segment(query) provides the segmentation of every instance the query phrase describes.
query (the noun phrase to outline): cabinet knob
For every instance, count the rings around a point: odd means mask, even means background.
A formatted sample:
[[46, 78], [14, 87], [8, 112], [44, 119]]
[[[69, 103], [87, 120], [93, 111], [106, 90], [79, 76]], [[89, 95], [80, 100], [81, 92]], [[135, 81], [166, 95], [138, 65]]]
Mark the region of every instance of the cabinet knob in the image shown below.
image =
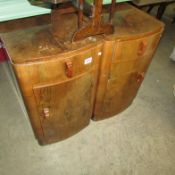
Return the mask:
[[43, 110], [44, 118], [49, 118], [50, 117], [50, 113], [49, 108], [44, 108]]
[[72, 61], [70, 60], [68, 60], [65, 62], [66, 72], [67, 77], [71, 78], [73, 75], [73, 70]]
[[143, 71], [142, 73], [138, 73], [137, 75], [137, 79], [136, 77], [138, 83], [142, 82], [143, 78], [144, 80], [145, 74]]
[[138, 55], [141, 56], [145, 53], [148, 43], [145, 39], [144, 41], [141, 41], [139, 45], [138, 51]]

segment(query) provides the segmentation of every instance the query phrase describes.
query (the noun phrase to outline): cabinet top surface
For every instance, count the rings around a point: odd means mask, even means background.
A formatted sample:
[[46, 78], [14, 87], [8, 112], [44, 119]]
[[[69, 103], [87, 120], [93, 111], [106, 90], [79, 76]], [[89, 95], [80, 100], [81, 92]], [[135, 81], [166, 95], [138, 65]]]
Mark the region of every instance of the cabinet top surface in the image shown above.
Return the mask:
[[[163, 23], [159, 21], [147, 14], [127, 4], [119, 5], [118, 4], [113, 23], [115, 26], [115, 30], [114, 34], [107, 36], [101, 36], [88, 38], [84, 40], [77, 42], [70, 43], [70, 39], [76, 30], [77, 18], [76, 14], [72, 14], [66, 15], [61, 17], [61, 26], [59, 20], [52, 23], [51, 26], [50, 20], [50, 16], [46, 15], [37, 17], [29, 18], [8, 22], [0, 23], [0, 34], [7, 50], [8, 54], [10, 58], [13, 63], [25, 63], [40, 60], [46, 59], [50, 57], [57, 55], [63, 56], [75, 53], [82, 49], [86, 49], [95, 46], [105, 40], [116, 40], [137, 38], [152, 34], [161, 31], [163, 27]], [[56, 31], [56, 36], [53, 36], [52, 31]], [[108, 15], [104, 15], [104, 21], [106, 16]]]

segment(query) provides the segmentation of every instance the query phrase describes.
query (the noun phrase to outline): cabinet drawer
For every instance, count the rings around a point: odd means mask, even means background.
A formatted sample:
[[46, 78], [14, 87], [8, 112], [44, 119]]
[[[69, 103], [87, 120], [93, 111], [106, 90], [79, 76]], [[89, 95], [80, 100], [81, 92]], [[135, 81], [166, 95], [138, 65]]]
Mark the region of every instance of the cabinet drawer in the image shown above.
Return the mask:
[[112, 78], [120, 77], [122, 75], [129, 74], [127, 73], [132, 72], [137, 69], [137, 65], [139, 61], [138, 59], [134, 60], [124, 61], [112, 63], [110, 73], [109, 78], [114, 79]]
[[28, 84], [29, 80], [30, 82], [30, 86], [32, 86], [32, 84], [44, 84], [58, 82], [66, 81], [72, 78], [75, 78], [93, 69], [96, 69], [99, 65], [100, 55], [97, 53], [101, 52], [101, 45], [99, 45], [94, 47], [87, 50], [81, 51], [71, 54], [67, 54], [45, 60], [39, 62], [23, 64], [14, 67], [17, 69], [17, 73], [20, 80], [22, 80], [24, 84]]
[[153, 57], [154, 52], [150, 52], [149, 54], [143, 56], [138, 58], [139, 59], [125, 61], [121, 61], [112, 63], [111, 68], [109, 75], [109, 78], [113, 79], [114, 78], [119, 77], [123, 75], [127, 74], [134, 71], [142, 72], [146, 72], [148, 68]]
[[118, 41], [116, 44], [114, 52], [113, 61], [113, 62], [122, 60], [122, 61], [126, 60], [130, 60], [135, 59], [138, 57], [141, 57], [148, 54], [156, 49], [158, 43], [160, 38], [160, 34], [159, 33], [150, 36], [138, 39], [132, 40], [122, 41]]
[[[62, 60], [62, 64], [65, 69], [66, 69], [65, 66], [67, 65], [64, 65], [68, 62], [72, 63], [72, 77], [75, 76], [73, 77], [83, 74], [85, 72], [89, 71], [91, 69], [95, 67], [93, 66], [97, 66], [99, 59], [98, 53], [101, 52], [99, 47], [94, 49], [90, 49], [92, 50], [85, 51], [79, 54], [69, 58], [64, 58], [66, 59]], [[66, 70], [66, 77], [67, 75], [67, 71], [69, 70]]]

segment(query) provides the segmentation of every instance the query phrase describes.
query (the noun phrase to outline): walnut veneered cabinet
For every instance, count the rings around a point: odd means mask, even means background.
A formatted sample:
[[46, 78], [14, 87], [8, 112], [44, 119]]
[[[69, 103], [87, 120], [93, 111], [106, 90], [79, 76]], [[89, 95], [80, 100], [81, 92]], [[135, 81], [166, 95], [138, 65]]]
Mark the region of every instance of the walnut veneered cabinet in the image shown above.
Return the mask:
[[[129, 5], [117, 5], [117, 11], [114, 18], [115, 31], [113, 35], [105, 36], [94, 36], [81, 41], [71, 43], [69, 39], [72, 37], [75, 31], [76, 15], [70, 15], [64, 18], [66, 26], [64, 26], [64, 22], [54, 37], [52, 33], [52, 27], [48, 21], [42, 16], [29, 19], [24, 19], [16, 22], [13, 29], [8, 29], [13, 23], [0, 24], [0, 28], [8, 30], [1, 35], [4, 42], [20, 87], [22, 94], [36, 137], [41, 144], [48, 144], [68, 138], [88, 125], [91, 118], [94, 120], [99, 120], [113, 116], [124, 110], [132, 103], [145, 76], [148, 67], [158, 44], [164, 25], [159, 21], [145, 13]], [[109, 16], [104, 15], [104, 19]], [[26, 22], [29, 20], [31, 25]]]
[[157, 32], [148, 36], [141, 37], [132, 39], [128, 38], [118, 40], [114, 41], [109, 41], [104, 44], [106, 48], [104, 54], [102, 58], [101, 71], [99, 77], [99, 83], [97, 89], [96, 100], [93, 119], [95, 120], [99, 120], [113, 116], [119, 113], [128, 107], [132, 102], [135, 97], [142, 82], [145, 76], [148, 67], [151, 61], [156, 48], [161, 36], [162, 31], [161, 30]]
[[42, 61], [38, 61], [35, 63], [30, 63], [15, 65], [14, 67], [22, 92], [31, 120], [37, 135], [41, 144], [49, 143], [61, 140], [66, 138], [76, 133], [89, 124], [90, 119], [92, 115], [96, 88], [98, 71], [99, 59], [99, 53], [101, 50], [101, 44], [94, 46], [88, 48], [78, 51], [78, 53], [72, 53], [68, 56], [63, 54], [59, 59], [56, 55], [55, 58], [48, 58], [48, 60]]

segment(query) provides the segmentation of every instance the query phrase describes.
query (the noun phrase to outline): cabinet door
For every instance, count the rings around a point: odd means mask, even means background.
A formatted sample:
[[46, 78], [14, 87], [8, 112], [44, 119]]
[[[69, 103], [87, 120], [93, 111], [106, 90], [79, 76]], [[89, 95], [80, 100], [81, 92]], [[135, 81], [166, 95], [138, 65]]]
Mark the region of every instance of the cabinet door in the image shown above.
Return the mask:
[[41, 125], [43, 130], [44, 136], [47, 142], [52, 142], [61, 140], [66, 138], [74, 134], [83, 128], [88, 124], [92, 114], [93, 101], [94, 85], [95, 81], [94, 72], [87, 72], [85, 74], [70, 80], [63, 82], [54, 84], [50, 84], [42, 86], [38, 86], [34, 87], [34, 92], [39, 112]]
[[103, 104], [101, 110], [101, 119], [115, 115], [127, 108], [132, 102], [137, 93], [138, 90], [142, 82], [144, 77], [144, 73], [134, 72], [131, 73], [123, 75], [114, 79], [108, 80], [108, 82], [105, 96], [104, 97]]

